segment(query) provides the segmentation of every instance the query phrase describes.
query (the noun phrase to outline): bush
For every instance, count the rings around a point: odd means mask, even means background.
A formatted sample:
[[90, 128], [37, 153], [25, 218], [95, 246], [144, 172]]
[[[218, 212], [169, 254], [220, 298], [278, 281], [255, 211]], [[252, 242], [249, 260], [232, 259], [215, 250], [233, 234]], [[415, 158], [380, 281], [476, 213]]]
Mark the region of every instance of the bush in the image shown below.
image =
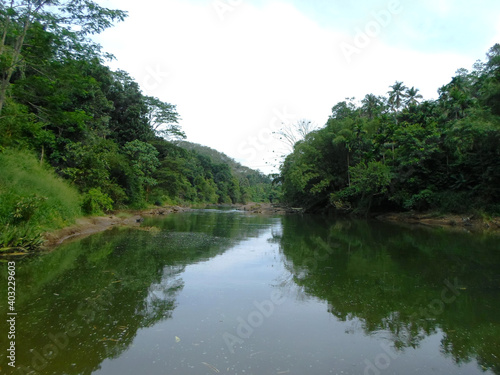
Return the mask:
[[474, 204], [473, 197], [470, 196], [471, 194], [467, 192], [454, 192], [449, 191], [436, 194], [436, 203], [438, 207], [442, 212], [449, 213], [454, 213], [459, 214], [471, 212], [472, 209], [474, 209]]
[[30, 251], [37, 250], [42, 245], [43, 241], [42, 235], [38, 229], [29, 225], [27, 222], [18, 226], [12, 226], [8, 224], [4, 227], [0, 233], [0, 253], [5, 253], [17, 251]]
[[12, 222], [16, 224], [23, 222], [28, 222], [41, 207], [47, 199], [46, 197], [41, 197], [35, 194], [31, 195], [33, 196], [23, 197], [16, 203], [12, 216]]
[[89, 214], [101, 214], [104, 212], [110, 212], [113, 208], [113, 201], [107, 194], [102, 192], [99, 188], [92, 188], [85, 194], [83, 202], [82, 207], [85, 212]]
[[405, 201], [403, 205], [405, 209], [416, 209], [417, 211], [421, 211], [426, 210], [435, 206], [435, 199], [436, 201], [435, 195], [433, 191], [429, 189], [425, 189], [416, 194], [415, 194], [409, 199]]

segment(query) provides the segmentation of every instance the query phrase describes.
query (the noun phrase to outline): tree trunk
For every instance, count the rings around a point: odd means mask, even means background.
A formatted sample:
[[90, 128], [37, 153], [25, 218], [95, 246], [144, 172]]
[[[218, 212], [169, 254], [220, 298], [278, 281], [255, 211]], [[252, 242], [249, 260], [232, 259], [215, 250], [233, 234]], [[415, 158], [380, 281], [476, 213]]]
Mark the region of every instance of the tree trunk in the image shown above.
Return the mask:
[[[21, 52], [27, 32], [31, 23], [28, 17], [24, 24], [23, 31], [16, 41], [10, 65], [5, 73], [0, 86], [0, 114], [1, 114], [6, 98], [7, 90], [10, 85], [11, 78], [17, 67], [20, 61]], [[2, 49], [3, 51], [3, 44]]]
[[[18, 37], [13, 48], [12, 57], [10, 65], [3, 74], [2, 81], [0, 85], [0, 115], [6, 100], [7, 91], [13, 74], [15, 71], [20, 61], [21, 51], [24, 45], [25, 38], [28, 30], [32, 24], [37, 14], [49, 1], [39, 1], [27, 0], [26, 9], [23, 27], [22, 31]], [[5, 22], [5, 28], [2, 37], [2, 43], [0, 47], [0, 56], [5, 52], [5, 42], [11, 20], [11, 18], [7, 18]], [[14, 8], [14, 3], [12, 0], [10, 8]]]

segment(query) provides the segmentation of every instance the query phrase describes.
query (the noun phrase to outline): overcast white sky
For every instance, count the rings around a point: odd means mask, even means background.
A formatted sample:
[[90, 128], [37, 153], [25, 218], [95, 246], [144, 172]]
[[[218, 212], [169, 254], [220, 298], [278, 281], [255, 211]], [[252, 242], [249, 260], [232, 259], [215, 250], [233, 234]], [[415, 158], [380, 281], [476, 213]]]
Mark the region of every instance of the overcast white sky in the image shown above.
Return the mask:
[[333, 106], [348, 96], [359, 100], [369, 93], [384, 95], [396, 80], [420, 89], [425, 99], [437, 98], [437, 88], [447, 83], [459, 68], [470, 68], [477, 59], [483, 60], [489, 48], [500, 41], [500, 1], [496, 0], [399, 0], [252, 0], [99, 0], [102, 6], [129, 11], [129, 18], [95, 38], [118, 59], [109, 65], [130, 73], [142, 87], [143, 93], [176, 105], [188, 140], [214, 148], [225, 153], [243, 164], [267, 173], [273, 172], [274, 157], [282, 148], [271, 134], [283, 123], [292, 123], [307, 118], [320, 127], [325, 124]]

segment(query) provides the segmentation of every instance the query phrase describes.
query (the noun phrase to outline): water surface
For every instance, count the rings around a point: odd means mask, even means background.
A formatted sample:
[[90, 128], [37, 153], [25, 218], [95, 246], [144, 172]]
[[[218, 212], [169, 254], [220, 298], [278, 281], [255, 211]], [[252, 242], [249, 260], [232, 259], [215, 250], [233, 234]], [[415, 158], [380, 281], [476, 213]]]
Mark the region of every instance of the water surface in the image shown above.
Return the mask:
[[[299, 374], [500, 374], [500, 255], [498, 237], [394, 225], [367, 221], [352, 221], [300, 216], [270, 217], [231, 211], [210, 210], [184, 213], [145, 221], [141, 229], [115, 229], [64, 245], [50, 254], [17, 262], [17, 373], [62, 374]], [[6, 295], [3, 287], [0, 311], [6, 317]], [[8, 348], [6, 334], [0, 340], [2, 348]], [[6, 285], [6, 267], [2, 266], [2, 280]], [[6, 359], [2, 357], [1, 369], [7, 369]]]

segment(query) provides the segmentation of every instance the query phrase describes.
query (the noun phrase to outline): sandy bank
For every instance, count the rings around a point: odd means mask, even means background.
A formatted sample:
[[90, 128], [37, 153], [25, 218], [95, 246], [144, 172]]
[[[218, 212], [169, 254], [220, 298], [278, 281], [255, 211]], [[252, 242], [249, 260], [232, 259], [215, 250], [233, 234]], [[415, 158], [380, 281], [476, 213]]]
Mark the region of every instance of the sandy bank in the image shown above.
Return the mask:
[[173, 207], [162, 207], [139, 210], [134, 210], [120, 211], [106, 216], [98, 217], [85, 217], [77, 219], [74, 225], [58, 230], [45, 233], [43, 236], [45, 240], [43, 247], [45, 250], [49, 250], [59, 245], [68, 240], [83, 237], [109, 229], [117, 226], [128, 227], [140, 226], [144, 217], [165, 215], [173, 213], [187, 211], [189, 208], [175, 206]]

